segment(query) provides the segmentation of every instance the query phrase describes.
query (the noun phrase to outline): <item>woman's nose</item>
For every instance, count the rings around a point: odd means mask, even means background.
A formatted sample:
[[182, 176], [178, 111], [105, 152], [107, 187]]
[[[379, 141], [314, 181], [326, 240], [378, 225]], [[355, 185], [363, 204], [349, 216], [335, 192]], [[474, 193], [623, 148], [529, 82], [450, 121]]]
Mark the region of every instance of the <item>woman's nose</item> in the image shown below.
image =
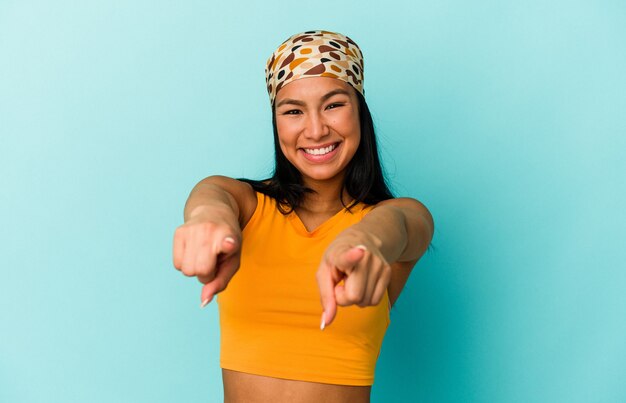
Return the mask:
[[329, 128], [323, 117], [318, 114], [309, 114], [306, 124], [305, 133], [305, 137], [315, 140], [322, 138], [330, 133]]

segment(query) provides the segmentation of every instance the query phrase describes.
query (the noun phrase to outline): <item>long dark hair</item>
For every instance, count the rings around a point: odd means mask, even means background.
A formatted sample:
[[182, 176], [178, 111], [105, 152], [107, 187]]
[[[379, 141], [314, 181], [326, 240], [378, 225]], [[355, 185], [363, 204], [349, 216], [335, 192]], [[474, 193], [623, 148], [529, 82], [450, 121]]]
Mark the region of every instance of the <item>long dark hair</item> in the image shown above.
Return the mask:
[[[361, 134], [360, 143], [355, 154], [346, 168], [343, 189], [355, 200], [348, 206], [343, 206], [349, 210], [361, 202], [370, 205], [374, 205], [381, 201], [394, 198], [386, 183], [379, 157], [372, 117], [366, 102], [362, 94], [356, 90], [358, 101], [358, 106]], [[300, 172], [290, 163], [281, 150], [278, 137], [275, 111], [272, 105], [272, 121], [274, 137], [275, 159], [275, 166], [273, 174], [270, 178], [264, 180], [238, 179], [250, 184], [257, 191], [278, 200], [278, 209], [284, 214], [288, 214], [296, 208], [300, 206], [304, 199], [305, 193], [311, 193], [315, 191], [304, 185]]]

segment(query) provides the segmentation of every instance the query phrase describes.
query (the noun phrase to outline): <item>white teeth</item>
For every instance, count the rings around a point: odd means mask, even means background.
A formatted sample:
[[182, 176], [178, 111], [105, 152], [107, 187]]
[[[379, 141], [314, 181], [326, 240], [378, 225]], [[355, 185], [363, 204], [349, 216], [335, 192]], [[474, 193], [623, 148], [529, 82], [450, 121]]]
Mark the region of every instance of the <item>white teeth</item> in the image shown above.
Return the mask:
[[316, 155], [324, 155], [330, 152], [335, 149], [337, 145], [335, 144], [325, 148], [315, 149], [304, 149], [305, 152], [309, 154]]

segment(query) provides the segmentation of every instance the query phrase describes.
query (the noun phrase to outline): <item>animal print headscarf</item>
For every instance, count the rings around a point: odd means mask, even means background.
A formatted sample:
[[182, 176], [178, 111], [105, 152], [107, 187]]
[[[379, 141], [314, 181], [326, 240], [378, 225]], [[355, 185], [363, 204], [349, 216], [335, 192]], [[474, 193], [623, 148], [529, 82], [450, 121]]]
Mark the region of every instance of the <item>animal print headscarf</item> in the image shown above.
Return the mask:
[[364, 94], [363, 83], [363, 55], [357, 44], [347, 36], [337, 33], [321, 30], [308, 31], [294, 35], [281, 44], [268, 60], [265, 68], [267, 88], [272, 106], [273, 105], [278, 91], [285, 85], [295, 80], [310, 77], [331, 77], [345, 81], [362, 94]]

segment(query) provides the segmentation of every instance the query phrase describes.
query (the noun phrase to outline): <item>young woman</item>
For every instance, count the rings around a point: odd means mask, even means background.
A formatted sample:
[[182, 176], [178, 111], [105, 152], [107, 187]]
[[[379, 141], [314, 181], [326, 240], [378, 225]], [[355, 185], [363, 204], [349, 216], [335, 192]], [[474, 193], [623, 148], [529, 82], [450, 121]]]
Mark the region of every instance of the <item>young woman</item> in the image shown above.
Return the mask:
[[185, 223], [175, 230], [173, 264], [187, 276], [195, 276], [204, 284], [200, 306], [206, 306], [217, 293], [221, 328], [221, 361], [225, 402], [369, 402], [375, 366], [389, 321], [389, 312], [408, 279], [409, 274], [430, 243], [435, 226], [426, 206], [411, 198], [393, 198], [385, 183], [379, 160], [371, 116], [363, 95], [363, 59], [359, 47], [348, 36], [326, 31], [309, 31], [291, 36], [271, 55], [265, 70], [273, 117], [276, 166], [272, 178], [262, 181], [211, 176], [198, 183], [191, 192], [184, 211]]

